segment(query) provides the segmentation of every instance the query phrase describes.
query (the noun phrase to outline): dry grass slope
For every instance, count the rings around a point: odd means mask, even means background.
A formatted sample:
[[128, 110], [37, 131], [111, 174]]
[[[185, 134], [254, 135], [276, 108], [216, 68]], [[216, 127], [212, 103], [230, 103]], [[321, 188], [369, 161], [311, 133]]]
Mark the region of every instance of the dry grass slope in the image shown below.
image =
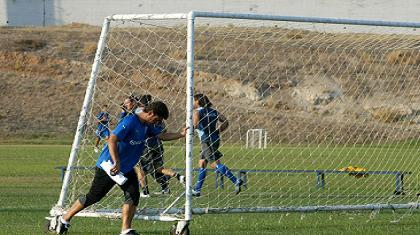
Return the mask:
[[[309, 31], [264, 28], [256, 32], [247, 29], [229, 27], [222, 34], [220, 29], [202, 29], [197, 36], [196, 56], [197, 62], [197, 89], [210, 95], [218, 108], [230, 107], [227, 116], [233, 121], [229, 134], [232, 140], [238, 140], [251, 125], [248, 120], [253, 120], [252, 126], [258, 126], [278, 129], [277, 133], [272, 133], [271, 138], [285, 143], [302, 142], [316, 143], [328, 140], [344, 144], [385, 139], [400, 140], [416, 137], [419, 130], [417, 122], [420, 111], [420, 85], [418, 81], [420, 60], [418, 36], [407, 36], [403, 40], [397, 36], [387, 36], [385, 40], [377, 35], [359, 34], [354, 35], [325, 33], [321, 34]], [[75, 129], [100, 30], [99, 28], [76, 24], [62, 27], [36, 28], [0, 28], [0, 89], [2, 96], [0, 103], [0, 129], [5, 136], [18, 135], [50, 135], [71, 134]], [[157, 92], [170, 84], [177, 87], [175, 76], [185, 76], [185, 67], [179, 65], [185, 62], [186, 54], [182, 49], [160, 48], [156, 38], [173, 39], [179, 35], [160, 29], [152, 34], [140, 31], [137, 36], [148, 36], [148, 42], [159, 51], [168, 51], [168, 59], [160, 58], [153, 62], [164, 64], [164, 70], [154, 67], [146, 67], [139, 73], [134, 69], [139, 65], [134, 62], [132, 71], [120, 71], [131, 74], [133, 81], [147, 83], [141, 79], [146, 76], [156, 78], [153, 89]], [[140, 52], [152, 58], [156, 51], [143, 47]], [[127, 31], [120, 31], [113, 40], [126, 38]], [[182, 123], [182, 109], [174, 112]], [[211, 34], [215, 36], [210, 41], [206, 36]], [[180, 43], [185, 43], [185, 39], [178, 38]], [[119, 71], [118, 65], [111, 74]], [[348, 139], [342, 143], [343, 135]], [[264, 44], [256, 43], [264, 40]]]

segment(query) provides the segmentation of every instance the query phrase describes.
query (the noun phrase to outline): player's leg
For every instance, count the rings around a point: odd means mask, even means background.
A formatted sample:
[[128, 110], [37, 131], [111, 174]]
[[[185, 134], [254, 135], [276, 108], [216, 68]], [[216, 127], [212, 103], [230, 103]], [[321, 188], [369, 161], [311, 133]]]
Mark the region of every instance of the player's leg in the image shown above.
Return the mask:
[[169, 179], [172, 177], [163, 174], [163, 173], [156, 170], [154, 170], [156, 171], [152, 174], [155, 180], [161, 187], [161, 191], [156, 193], [157, 194], [168, 194], [170, 193], [169, 184]]
[[125, 202], [122, 207], [122, 226], [120, 235], [137, 235], [138, 233], [133, 229], [132, 228], [132, 221], [134, 217], [136, 209], [136, 206], [135, 206], [131, 204], [126, 204]]
[[241, 191], [241, 187], [243, 183], [241, 179], [239, 179], [233, 175], [233, 174], [230, 170], [226, 165], [222, 164], [220, 160], [216, 160], [218, 161], [213, 162], [210, 166], [214, 169], [219, 173], [225, 176], [229, 179], [231, 180], [231, 181], [235, 186], [235, 194], [239, 194]]
[[237, 183], [237, 179], [226, 165], [222, 164], [220, 160], [216, 160], [215, 162], [211, 163], [210, 167], [216, 170], [216, 172], [217, 172], [221, 174], [231, 180], [233, 184], [235, 184]]
[[140, 160], [139, 164], [134, 168], [136, 173], [142, 190], [141, 189], [140, 197], [147, 198], [145, 197], [150, 197], [150, 194], [147, 182], [147, 178], [146, 173], [142, 164], [146, 164], [141, 160]]
[[138, 164], [134, 167], [136, 168], [134, 168], [138, 178], [140, 185], [141, 189], [142, 188], [146, 186], [146, 182], [145, 178], [146, 176], [141, 166], [141, 163]]
[[132, 221], [134, 217], [136, 209], [139, 203], [139, 199], [140, 197], [138, 179], [135, 170], [133, 170], [123, 175], [127, 176], [128, 181], [124, 184], [119, 187], [124, 191], [124, 195], [125, 199], [122, 209], [122, 221], [121, 234], [128, 235], [138, 234], [132, 227]]
[[176, 178], [180, 183], [185, 184], [185, 176], [180, 174], [169, 168], [162, 167], [158, 167], [156, 171], [157, 173], [161, 172], [164, 176], [168, 176], [172, 178]]
[[97, 153], [99, 153], [99, 144], [101, 139], [99, 135], [97, 135], [95, 142], [94, 148], [94, 152]]
[[163, 161], [163, 157], [164, 151], [163, 146], [162, 144], [158, 144], [154, 146], [149, 148], [148, 157], [151, 159], [150, 164], [152, 167], [151, 171], [152, 170], [151, 174], [154, 178], [156, 182], [160, 184], [161, 188], [161, 191], [156, 193], [157, 194], [168, 194], [170, 193], [169, 184], [169, 180], [171, 176], [172, 178], [172, 174], [167, 176], [162, 171], [164, 162]]
[[242, 182], [241, 180], [236, 178], [234, 175], [226, 165], [222, 164], [220, 160], [223, 155], [218, 149], [219, 145], [219, 142], [215, 142], [211, 144], [209, 148], [211, 149], [212, 154], [210, 158], [211, 164], [210, 163], [211, 168], [215, 169], [216, 171], [217, 172], [228, 178], [235, 186], [235, 193], [238, 194], [241, 190]]
[[185, 176], [182, 175], [169, 168], [165, 168], [164, 165], [163, 153], [164, 153], [162, 145], [158, 146], [160, 147], [154, 149], [152, 156], [152, 162], [154, 170], [155, 175], [155, 179], [158, 180], [158, 178], [162, 173], [164, 176], [159, 178], [161, 180], [157, 181], [162, 184], [161, 185], [162, 189], [166, 189], [168, 191], [169, 178], [171, 178], [175, 177], [178, 181], [184, 185], [185, 185]]
[[85, 196], [81, 196], [72, 206], [68, 212], [61, 217], [56, 231], [59, 235], [67, 231], [70, 226], [70, 220], [79, 212], [85, 208], [99, 201], [111, 190], [115, 183], [102, 169], [95, 168], [95, 175], [91, 187], [89, 191]]
[[98, 125], [98, 126], [95, 132], [96, 138], [95, 144], [94, 147], [94, 151], [95, 153], [99, 153], [99, 145], [103, 135], [103, 129], [102, 125]]
[[101, 138], [98, 136], [96, 138], [95, 144], [95, 148], [98, 148]]
[[211, 154], [211, 153], [208, 147], [208, 144], [204, 143], [202, 143], [201, 146], [201, 156], [200, 154], [201, 159], [199, 161], [199, 172], [197, 180], [195, 187], [192, 191], [192, 196], [197, 196], [197, 197], [201, 195], [201, 190], [206, 177], [207, 169], [206, 170], [208, 160], [205, 158], [208, 158]]

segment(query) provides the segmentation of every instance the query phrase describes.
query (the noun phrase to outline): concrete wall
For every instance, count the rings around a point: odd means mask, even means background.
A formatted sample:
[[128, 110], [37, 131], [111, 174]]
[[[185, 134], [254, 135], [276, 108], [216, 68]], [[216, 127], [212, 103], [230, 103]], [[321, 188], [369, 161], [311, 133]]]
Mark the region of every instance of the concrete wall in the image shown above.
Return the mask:
[[104, 17], [114, 14], [129, 13], [179, 13], [193, 10], [227, 12], [256, 13], [261, 13], [281, 15], [325, 17], [359, 19], [369, 19], [393, 21], [410, 21], [420, 22], [420, 0], [258, 0], [154, 0], [0, 0], [0, 25], [19, 26], [30, 26], [55, 25], [68, 24], [74, 22], [96, 25], [101, 25]]

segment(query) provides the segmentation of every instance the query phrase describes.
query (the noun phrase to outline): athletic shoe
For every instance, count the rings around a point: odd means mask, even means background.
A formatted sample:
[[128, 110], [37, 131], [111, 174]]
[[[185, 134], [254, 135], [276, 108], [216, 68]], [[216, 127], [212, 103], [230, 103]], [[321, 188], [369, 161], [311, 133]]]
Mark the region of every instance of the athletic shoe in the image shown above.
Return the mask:
[[150, 194], [142, 192], [140, 192], [140, 198], [150, 198]]
[[70, 226], [69, 222], [68, 224], [67, 222], [66, 224], [62, 222], [62, 216], [58, 217], [58, 218], [56, 230], [57, 234], [63, 234], [67, 232]]
[[240, 178], [235, 185], [235, 189], [234, 191], [236, 195], [240, 193], [241, 191], [241, 187], [243, 184], [243, 182]]
[[192, 192], [192, 196], [195, 197], [200, 197], [201, 196], [201, 192], [199, 191], [197, 191], [193, 189]]
[[158, 192], [153, 193], [156, 195], [168, 195], [172, 192], [170, 192], [170, 188], [167, 188], [162, 190]]
[[98, 147], [94, 147], [94, 151], [95, 153], [99, 153], [99, 148]]
[[126, 233], [123, 234], [122, 232], [120, 235], [141, 235], [138, 233], [133, 229], [132, 229], [130, 230]]
[[180, 183], [185, 187], [186, 187], [186, 177], [184, 175], [180, 175], [179, 180]]

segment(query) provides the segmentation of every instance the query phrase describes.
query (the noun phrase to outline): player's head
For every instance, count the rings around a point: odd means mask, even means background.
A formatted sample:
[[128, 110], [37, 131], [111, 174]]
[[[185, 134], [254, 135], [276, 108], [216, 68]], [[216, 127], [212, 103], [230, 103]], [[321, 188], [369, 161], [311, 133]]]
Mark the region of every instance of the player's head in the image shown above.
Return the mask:
[[[204, 108], [208, 108], [212, 106], [212, 104], [206, 95], [202, 94], [198, 94], [194, 95], [194, 106], [203, 107]], [[196, 108], [198, 107], [194, 107]]]
[[105, 104], [103, 105], [102, 106], [102, 110], [105, 111], [106, 111], [108, 107], [109, 106]]
[[160, 122], [169, 117], [169, 111], [167, 107], [163, 102], [159, 101], [155, 101], [148, 104], [144, 109], [141, 115], [141, 119], [146, 122], [148, 123], [155, 124]]
[[147, 95], [143, 95], [136, 97], [136, 101], [138, 106], [140, 107], [144, 107], [148, 105], [152, 100], [152, 96], [148, 94]]
[[136, 104], [134, 96], [130, 96], [126, 98], [123, 103], [123, 109], [126, 111], [132, 111], [134, 108]]

